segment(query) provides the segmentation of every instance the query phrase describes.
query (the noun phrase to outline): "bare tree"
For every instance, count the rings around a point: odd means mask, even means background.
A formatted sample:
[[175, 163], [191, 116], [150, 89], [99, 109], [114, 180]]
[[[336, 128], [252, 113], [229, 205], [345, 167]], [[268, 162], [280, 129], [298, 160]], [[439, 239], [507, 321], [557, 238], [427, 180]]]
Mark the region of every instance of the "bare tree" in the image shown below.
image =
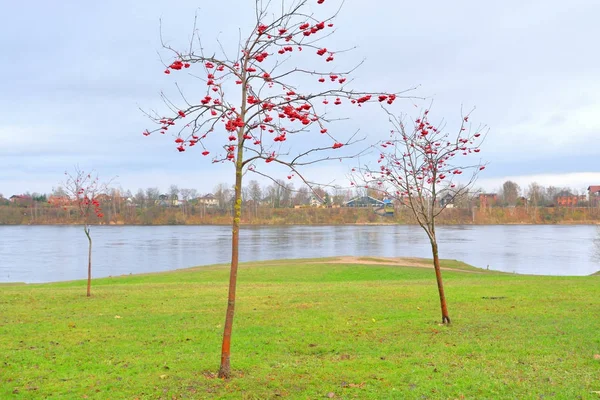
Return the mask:
[[186, 201], [186, 202], [190, 200], [191, 199], [192, 189], [191, 189], [184, 188], [180, 189], [181, 200]]
[[177, 185], [170, 185], [169, 190], [169, 194], [170, 206], [173, 206], [178, 204], [180, 191]]
[[530, 204], [534, 207], [540, 206], [545, 196], [545, 188], [536, 182], [532, 182], [528, 187], [527, 192], [528, 199]]
[[98, 219], [102, 218], [103, 216], [98, 197], [107, 191], [107, 184], [100, 183], [98, 176], [95, 172], [88, 173], [75, 166], [74, 173], [65, 172], [67, 179], [64, 186], [66, 192], [76, 206], [83, 223], [84, 232], [88, 240], [88, 257], [87, 280], [87, 297], [91, 296], [92, 257], [92, 242], [90, 226], [94, 217]]
[[160, 193], [159, 189], [157, 188], [147, 188], [146, 191], [146, 203], [147, 207], [151, 207], [156, 205], [159, 199]]
[[113, 221], [117, 219], [117, 216], [121, 214], [122, 210], [122, 188], [112, 188], [109, 190], [110, 202], [110, 211], [108, 220]]
[[556, 202], [556, 198], [562, 190], [564, 190], [565, 189], [553, 186], [548, 186], [545, 191], [545, 201], [546, 205], [552, 205]]
[[294, 184], [292, 183], [286, 183], [286, 182], [282, 180], [278, 180], [278, 183], [281, 185], [282, 189], [281, 207], [286, 208], [288, 208], [292, 206], [292, 197], [294, 191], [295, 193]]
[[[425, 110], [417, 119], [408, 123], [390, 114], [390, 120], [394, 128], [391, 132], [390, 139], [378, 145], [380, 154], [377, 168], [367, 166], [359, 168], [359, 177], [365, 187], [378, 187], [379, 191], [397, 199], [403, 198], [420, 226], [424, 229], [430, 241], [442, 315], [442, 323], [451, 323], [444, 290], [439, 258], [439, 248], [436, 233], [436, 219], [448, 204], [458, 197], [463, 195], [474, 184], [477, 174], [486, 167], [478, 159], [470, 164], [456, 159], [462, 156], [477, 155], [480, 151], [480, 145], [485, 134], [483, 125], [473, 130], [469, 123], [469, 115], [462, 116], [460, 127], [456, 134], [447, 133], [444, 124], [435, 126], [429, 122], [429, 110]], [[458, 186], [456, 180], [466, 171], [472, 173], [467, 181]], [[439, 202], [440, 198], [447, 198], [443, 205]]]
[[538, 212], [538, 206], [542, 205], [545, 194], [545, 188], [536, 182], [532, 182], [528, 187], [527, 192], [528, 200], [528, 204], [531, 208], [534, 220], [538, 219], [537, 218]]
[[518, 184], [510, 180], [503, 183], [501, 192], [501, 196], [505, 205], [511, 206], [515, 206], [519, 197], [520, 193], [520, 188]]
[[310, 197], [309, 187], [303, 186], [298, 189], [294, 195], [293, 200], [293, 204], [298, 206], [307, 205], [309, 201]]
[[224, 183], [219, 183], [214, 189], [214, 195], [218, 202], [218, 207], [222, 210], [227, 210], [230, 204], [231, 191], [228, 185]]
[[471, 209], [473, 201], [473, 196], [477, 191], [471, 189], [473, 188], [463, 188], [463, 184], [457, 183], [455, 188], [457, 195], [453, 199], [452, 203], [454, 207], [466, 209]]
[[192, 189], [182, 188], [181, 190], [180, 188], [181, 200], [181, 205], [182, 211], [184, 215], [185, 216], [187, 212], [187, 209], [189, 201], [193, 198], [192, 195]]
[[345, 202], [350, 200], [346, 198], [347, 192], [347, 191], [342, 188], [341, 187], [337, 185], [333, 187], [332, 196], [332, 204], [336, 206], [342, 206]]
[[293, 190], [293, 184], [287, 184], [284, 180], [280, 179], [274, 179], [273, 184], [267, 187], [266, 191], [272, 208], [280, 208], [289, 207], [291, 203], [291, 193]]
[[247, 200], [252, 200], [252, 206], [254, 210], [255, 217], [259, 216], [258, 215], [258, 207], [262, 199], [262, 192], [260, 184], [255, 180], [251, 180], [248, 185], [247, 190]]
[[144, 208], [146, 205], [146, 196], [144, 191], [142, 190], [144, 189], [139, 189], [135, 196], [134, 195], [134, 200], [135, 204], [141, 208]]
[[58, 188], [54, 188], [53, 187], [51, 196], [56, 197], [67, 197], [68, 195], [67, 191], [61, 186], [56, 187]]
[[[189, 49], [180, 51], [163, 43], [163, 47], [173, 56], [173, 61], [165, 64], [167, 74], [195, 67], [195, 76], [207, 84], [204, 98], [195, 93], [188, 98], [182, 88], [178, 87], [182, 99], [177, 102], [162, 96], [170, 114], [147, 113], [160, 127], [142, 132], [146, 137], [155, 132], [174, 132], [176, 150], [183, 152], [195, 146], [206, 156], [214, 154], [212, 162], [232, 164], [235, 178], [234, 203], [232, 223], [232, 245], [229, 290], [221, 356], [220, 377], [230, 377], [230, 347], [236, 296], [239, 249], [239, 229], [241, 220], [243, 175], [250, 171], [266, 177], [270, 176], [263, 168], [276, 165], [289, 175], [310, 184], [301, 172], [302, 167], [316, 163], [353, 157], [344, 148], [360, 140], [355, 133], [336, 135], [330, 131], [330, 124], [336, 120], [334, 109], [343, 109], [342, 105], [361, 107], [368, 103], [393, 102], [405, 92], [362, 91], [350, 89], [351, 74], [358, 66], [345, 69], [332, 68], [333, 62], [340, 52], [321, 44], [321, 40], [329, 37], [333, 32], [333, 22], [338, 12], [320, 18], [320, 7], [314, 8], [313, 1], [306, 0], [267, 2], [256, 0], [253, 27], [247, 34], [241, 34], [238, 46], [229, 53], [219, 41], [218, 52], [208, 52], [195, 27]], [[208, 150], [211, 145], [224, 130], [221, 151]], [[306, 66], [306, 57], [298, 58], [306, 53], [318, 59], [319, 65]], [[311, 132], [323, 135], [308, 142], [297, 138]], [[317, 6], [325, 1], [317, 0]]]

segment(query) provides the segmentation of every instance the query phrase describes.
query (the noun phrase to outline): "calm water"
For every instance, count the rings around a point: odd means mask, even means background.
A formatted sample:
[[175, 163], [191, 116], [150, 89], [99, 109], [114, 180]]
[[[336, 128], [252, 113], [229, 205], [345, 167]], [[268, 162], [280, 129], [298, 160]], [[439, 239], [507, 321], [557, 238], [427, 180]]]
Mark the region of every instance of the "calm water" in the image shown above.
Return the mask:
[[[556, 275], [587, 275], [600, 270], [600, 229], [593, 226], [454, 226], [438, 228], [441, 257], [462, 260], [475, 266], [509, 272]], [[230, 228], [223, 226], [103, 226], [91, 228], [94, 242], [93, 277], [169, 270], [194, 266], [228, 262], [230, 251]], [[254, 227], [241, 229], [240, 256], [242, 261], [348, 255], [398, 257], [404, 256], [431, 257], [429, 244], [420, 226], [293, 226], [289, 227]], [[0, 226], [0, 282], [46, 282], [86, 278], [87, 240], [81, 227], [65, 226]]]

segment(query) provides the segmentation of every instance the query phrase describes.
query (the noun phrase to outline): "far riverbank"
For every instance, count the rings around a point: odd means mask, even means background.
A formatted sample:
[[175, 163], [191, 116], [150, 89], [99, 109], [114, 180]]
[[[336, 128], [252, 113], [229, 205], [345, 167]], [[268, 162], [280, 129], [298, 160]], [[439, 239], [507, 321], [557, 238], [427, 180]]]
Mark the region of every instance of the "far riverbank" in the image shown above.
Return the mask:
[[[371, 208], [254, 208], [243, 208], [242, 225], [262, 226], [312, 225], [316, 226], [335, 225], [413, 225], [417, 223], [408, 208], [397, 208], [392, 215], [385, 215]], [[437, 225], [583, 225], [600, 225], [600, 208], [532, 207], [519, 207], [505, 208], [494, 208], [478, 209], [447, 208], [436, 219]], [[92, 224], [116, 225], [230, 225], [232, 216], [229, 210], [195, 207], [155, 207], [146, 208], [126, 207], [105, 207], [102, 219], [93, 219]], [[0, 225], [69, 225], [81, 223], [77, 210], [59, 208], [0, 206]]]

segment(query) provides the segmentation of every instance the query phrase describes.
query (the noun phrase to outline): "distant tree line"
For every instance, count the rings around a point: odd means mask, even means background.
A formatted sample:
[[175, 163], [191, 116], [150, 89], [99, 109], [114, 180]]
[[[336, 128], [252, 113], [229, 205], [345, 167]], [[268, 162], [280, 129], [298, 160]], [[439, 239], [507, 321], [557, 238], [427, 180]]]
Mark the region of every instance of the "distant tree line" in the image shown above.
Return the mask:
[[[242, 222], [251, 224], [354, 223], [392, 222], [401, 223], [412, 223], [411, 218], [403, 213], [403, 198], [393, 198], [396, 215], [385, 219], [377, 218], [372, 211], [348, 210], [334, 212], [331, 208], [343, 208], [348, 201], [355, 197], [370, 196], [381, 200], [382, 194], [375, 188], [365, 187], [349, 189], [338, 187], [319, 187], [312, 190], [305, 186], [297, 188], [290, 182], [276, 180], [267, 185], [262, 185], [253, 179], [243, 189], [243, 206], [248, 212]], [[555, 223], [563, 221], [597, 221], [597, 215], [593, 211], [600, 208], [600, 203], [593, 198], [591, 203], [583, 191], [551, 186], [547, 187], [534, 183], [522, 190], [516, 182], [506, 181], [499, 190], [493, 193], [484, 193], [481, 189], [462, 192], [452, 200], [452, 210], [445, 211], [440, 223], [505, 223], [512, 222]], [[161, 192], [156, 186], [134, 192], [113, 187], [100, 197], [103, 211], [102, 218], [95, 218], [95, 223], [152, 225], [157, 224], [228, 224], [233, 206], [233, 187], [224, 183], [218, 183], [211, 194], [201, 194], [195, 189], [170, 186], [167, 192]], [[64, 188], [56, 187], [49, 194], [26, 193], [8, 198], [0, 195], [0, 224], [71, 224], [80, 222], [75, 206], [71, 203]], [[484, 207], [480, 204], [482, 195], [494, 195], [496, 200]], [[559, 199], [577, 199], [577, 203], [561, 204]], [[506, 209], [516, 208], [524, 210], [513, 214], [502, 212]], [[573, 213], [557, 211], [570, 208], [580, 210]], [[547, 208], [558, 208], [556, 212], [543, 210]], [[438, 200], [443, 202], [442, 193]]]
[[[167, 192], [161, 192], [157, 187], [141, 188], [134, 193], [120, 188], [110, 188], [99, 197], [104, 213], [101, 223], [119, 222], [127, 224], [153, 224], [157, 223], [172, 224], [185, 223], [187, 219], [216, 218], [229, 215], [233, 205], [233, 187], [224, 183], [218, 183], [212, 193], [201, 194], [194, 188], [181, 188], [176, 185], [171, 185]], [[262, 210], [313, 207], [341, 207], [354, 196], [362, 194], [362, 190], [347, 190], [337, 187], [321, 187], [311, 188], [304, 186], [296, 189], [292, 183], [277, 179], [268, 185], [261, 185], [257, 180], [251, 180], [243, 189], [243, 205], [256, 218]], [[0, 223], [8, 224], [29, 223], [72, 223], [77, 219], [72, 200], [63, 187], [55, 187], [50, 194], [32, 193], [28, 192], [7, 198], [0, 194]]]
[[565, 206], [575, 206], [579, 207], [598, 206], [592, 197], [591, 202], [586, 191], [566, 187], [550, 186], [545, 187], [535, 182], [529, 184], [526, 188], [522, 188], [515, 182], [509, 180], [504, 182], [498, 193], [498, 202], [497, 206], [528, 206], [532, 207]]

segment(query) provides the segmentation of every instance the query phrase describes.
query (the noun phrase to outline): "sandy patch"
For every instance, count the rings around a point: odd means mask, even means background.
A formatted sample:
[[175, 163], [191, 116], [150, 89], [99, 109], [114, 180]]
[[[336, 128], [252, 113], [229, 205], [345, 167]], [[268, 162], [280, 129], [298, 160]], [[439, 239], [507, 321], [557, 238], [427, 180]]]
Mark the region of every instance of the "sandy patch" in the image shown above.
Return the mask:
[[[433, 268], [433, 264], [416, 258], [396, 257], [398, 258], [384, 257], [367, 257], [345, 256], [337, 257], [328, 261], [320, 261], [317, 263], [334, 264], [352, 264], [375, 265], [389, 265], [424, 268]], [[454, 271], [472, 273], [480, 273], [482, 272], [443, 267], [442, 270]]]

